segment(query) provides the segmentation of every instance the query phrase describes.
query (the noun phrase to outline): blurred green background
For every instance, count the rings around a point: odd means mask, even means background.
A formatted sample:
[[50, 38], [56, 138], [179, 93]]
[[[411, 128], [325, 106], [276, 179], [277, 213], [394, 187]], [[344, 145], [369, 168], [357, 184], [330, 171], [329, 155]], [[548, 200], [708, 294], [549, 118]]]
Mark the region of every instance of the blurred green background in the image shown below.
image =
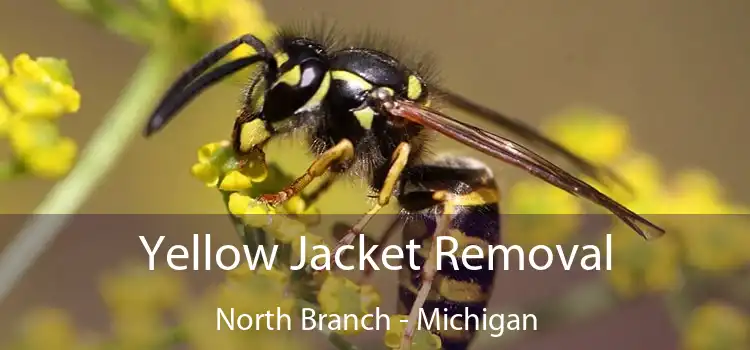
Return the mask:
[[[750, 167], [746, 156], [750, 83], [750, 43], [749, 2], [741, 0], [707, 1], [698, 0], [624, 1], [445, 1], [285, 1], [263, 1], [269, 19], [278, 25], [321, 16], [334, 21], [344, 33], [373, 29], [415, 44], [414, 50], [435, 54], [442, 84], [491, 107], [536, 125], [572, 107], [591, 107], [625, 118], [637, 148], [656, 157], [667, 173], [687, 168], [701, 168], [716, 175], [731, 202], [750, 203], [750, 187], [745, 184]], [[101, 214], [224, 213], [217, 191], [204, 188], [188, 172], [195, 159], [195, 150], [204, 143], [227, 138], [238, 106], [240, 82], [215, 87], [186, 109], [175, 123], [150, 141], [137, 136], [110, 173], [79, 212]], [[0, 52], [9, 60], [19, 53], [67, 58], [82, 97], [80, 112], [60, 119], [62, 132], [76, 139], [82, 149], [131, 76], [146, 49], [69, 13], [53, 1], [28, 0], [0, 2]], [[73, 309], [97, 309], [79, 298], [75, 285], [60, 283], [60, 291], [40, 290], [57, 274], [54, 264], [40, 262], [4, 307], [11, 307], [0, 313], [0, 324], [12, 325], [25, 306], [47, 302]], [[666, 318], [648, 318], [655, 303], [640, 300], [607, 320], [592, 321], [587, 327], [607, 324], [606, 334], [625, 337], [651, 327], [653, 338], [643, 349], [673, 349], [674, 335], [665, 331]], [[0, 186], [0, 213], [30, 213], [55, 182], [21, 178]], [[342, 183], [321, 200], [320, 208], [329, 214], [356, 214], [368, 209], [365, 202], [352, 195], [352, 185]], [[270, 161], [283, 150], [283, 167], [293, 173], [300, 173], [310, 162], [303, 148], [281, 142], [267, 151]], [[564, 331], [547, 339], [519, 345], [518, 349], [538, 349], [565, 340], [572, 347], [587, 343], [588, 332]], [[45, 257], [47, 262], [73, 257], [86, 239], [61, 236]], [[515, 282], [496, 294], [513, 297], [540, 286], [542, 281], [515, 276]], [[491, 162], [503, 190], [523, 174], [498, 162]], [[98, 274], [98, 261], [71, 261], [68, 267], [88, 281]], [[437, 150], [456, 150], [486, 160], [490, 159], [442, 138], [432, 147]], [[131, 237], [114, 235], [106, 243], [112, 250]], [[567, 276], [549, 273], [547, 284], [565, 280]], [[0, 238], [0, 246], [9, 242], [15, 231], [7, 231]], [[472, 117], [459, 116], [465, 120], [494, 129]], [[642, 324], [645, 316], [661, 327]], [[176, 72], [184, 63], [175, 61]]]

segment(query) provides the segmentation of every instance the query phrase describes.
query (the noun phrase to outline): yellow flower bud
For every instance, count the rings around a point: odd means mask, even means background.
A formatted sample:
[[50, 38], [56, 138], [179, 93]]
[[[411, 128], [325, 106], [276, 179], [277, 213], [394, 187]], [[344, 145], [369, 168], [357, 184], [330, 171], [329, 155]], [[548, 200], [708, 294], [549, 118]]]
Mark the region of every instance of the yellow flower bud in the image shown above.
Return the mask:
[[306, 204], [304, 200], [299, 196], [295, 196], [290, 198], [283, 204], [284, 208], [288, 213], [295, 214], [300, 214], [304, 212], [306, 208]]
[[20, 113], [31, 116], [54, 119], [65, 113], [69, 113], [76, 112], [80, 106], [80, 97], [79, 93], [71, 88], [55, 82], [45, 82], [22, 76], [14, 75], [7, 79], [4, 85], [4, 89], [5, 95], [9, 103]]
[[252, 200], [249, 196], [238, 193], [232, 193], [229, 197], [228, 204], [228, 208], [231, 213], [236, 216], [241, 216], [245, 214], [248, 209], [250, 205]]
[[55, 145], [60, 138], [59, 131], [56, 125], [49, 121], [45, 120], [33, 120], [25, 118], [16, 120], [10, 123], [9, 134], [9, 139], [11, 146], [15, 153], [23, 157], [37, 149], [43, 147], [50, 147]]
[[203, 145], [199, 148], [197, 153], [198, 161], [202, 163], [205, 162], [210, 162], [217, 150], [226, 146], [221, 142], [214, 142]]
[[251, 182], [250, 178], [238, 171], [233, 170], [225, 175], [219, 186], [220, 189], [226, 191], [238, 191], [247, 189], [251, 187]]
[[54, 146], [38, 148], [23, 159], [30, 172], [40, 177], [47, 178], [56, 178], [65, 175], [72, 168], [77, 152], [77, 145], [73, 139], [65, 137], [60, 139]]
[[42, 57], [32, 60], [28, 54], [20, 54], [12, 62], [14, 75], [5, 82], [4, 90], [9, 103], [15, 107], [21, 114], [51, 118], [55, 118], [64, 113], [76, 112], [80, 107], [80, 94], [74, 89], [72, 76], [65, 60]]
[[191, 168], [191, 174], [201, 181], [205, 183], [209, 187], [215, 187], [218, 181], [219, 175], [218, 169], [208, 163], [195, 163]]

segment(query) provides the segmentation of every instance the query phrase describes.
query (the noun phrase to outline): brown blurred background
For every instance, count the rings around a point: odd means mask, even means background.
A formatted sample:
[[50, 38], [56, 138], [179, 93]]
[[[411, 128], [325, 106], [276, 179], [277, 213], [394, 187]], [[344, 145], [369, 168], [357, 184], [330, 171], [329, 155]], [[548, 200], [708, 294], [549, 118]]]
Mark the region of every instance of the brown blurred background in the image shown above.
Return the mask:
[[[321, 15], [334, 20], [345, 32], [371, 28], [420, 44], [418, 49], [433, 52], [439, 62], [441, 81], [453, 89], [501, 111], [535, 122], [571, 106], [595, 106], [628, 119], [638, 148], [657, 156], [669, 170], [700, 167], [715, 173], [725, 186], [732, 200], [750, 203], [750, 187], [745, 184], [750, 167], [746, 156], [750, 83], [750, 21], [750, 1], [667, 0], [485, 1], [388, 0], [374, 1], [317, 0], [311, 1], [276, 0], [263, 2], [272, 20], [280, 24]], [[227, 137], [238, 97], [237, 87], [222, 86], [212, 90], [184, 112], [178, 123], [154, 140], [136, 139], [110, 177], [82, 209], [87, 213], [218, 213], [222, 210], [215, 192], [202, 188], [187, 172], [199, 144]], [[83, 99], [81, 113], [63, 118], [63, 131], [84, 144], [126, 83], [144, 50], [69, 14], [52, 1], [29, 0], [0, 2], [0, 51], [9, 58], [23, 51], [35, 56], [65, 57], [70, 65]], [[0, 212], [21, 213], [32, 211], [52, 184], [31, 180], [0, 186]], [[26, 279], [24, 291], [12, 295], [13, 311], [0, 314], [1, 325], [12, 324], [22, 303], [36, 303], [47, 299], [64, 305], [68, 299], [35, 288], [36, 282]], [[66, 241], [64, 235], [47, 254], [61, 260], [86, 241]], [[40, 264], [33, 278], [47, 279], [54, 274], [49, 264]], [[676, 346], [666, 338], [658, 344], [642, 345], [644, 349], [668, 349]], [[558, 340], [551, 339], [522, 348], [545, 348]], [[362, 211], [364, 204], [353, 200], [352, 213]], [[641, 334], [652, 326], [642, 325], [628, 334]], [[307, 166], [302, 161], [287, 166], [297, 170]], [[14, 232], [3, 232], [0, 242], [7, 242]], [[569, 343], [580, 347], [589, 340], [583, 338]], [[443, 142], [438, 148], [457, 148], [454, 143]], [[95, 265], [92, 260], [65, 269]], [[122, 234], [111, 239], [127, 239]]]

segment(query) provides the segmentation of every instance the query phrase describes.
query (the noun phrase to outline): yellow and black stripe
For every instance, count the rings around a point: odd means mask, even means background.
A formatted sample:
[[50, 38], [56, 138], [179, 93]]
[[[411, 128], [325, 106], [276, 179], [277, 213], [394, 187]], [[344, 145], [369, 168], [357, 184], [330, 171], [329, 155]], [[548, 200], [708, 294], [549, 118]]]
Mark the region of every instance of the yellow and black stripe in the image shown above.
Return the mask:
[[[454, 213], [446, 233], [458, 241], [460, 253], [465, 245], [477, 245], [487, 251], [489, 245], [496, 245], [500, 243], [499, 193], [490, 171], [477, 162], [466, 158], [444, 158], [436, 163], [414, 167], [404, 176], [403, 191], [398, 198], [404, 209], [403, 215], [406, 222], [403, 237], [404, 245], [413, 239], [421, 248], [415, 258], [415, 264], [421, 268], [415, 271], [407, 268], [401, 270], [399, 290], [399, 312], [405, 314], [411, 312], [422, 278], [420, 271], [429, 255], [436, 229], [446, 207]], [[475, 315], [467, 324], [459, 323], [461, 330], [447, 329], [433, 329], [442, 339], [444, 349], [466, 349], [472, 341], [478, 327], [474, 321], [482, 319], [494, 284], [494, 272], [489, 265], [489, 258], [467, 260], [474, 266], [483, 266], [478, 270], [470, 270], [461, 264], [461, 256], [457, 255], [459, 266], [454, 268], [449, 258], [443, 258], [441, 269], [435, 276], [430, 293], [422, 308], [425, 315], [431, 315], [436, 309], [441, 316], [464, 315]], [[447, 193], [445, 202], [434, 200], [434, 193]]]

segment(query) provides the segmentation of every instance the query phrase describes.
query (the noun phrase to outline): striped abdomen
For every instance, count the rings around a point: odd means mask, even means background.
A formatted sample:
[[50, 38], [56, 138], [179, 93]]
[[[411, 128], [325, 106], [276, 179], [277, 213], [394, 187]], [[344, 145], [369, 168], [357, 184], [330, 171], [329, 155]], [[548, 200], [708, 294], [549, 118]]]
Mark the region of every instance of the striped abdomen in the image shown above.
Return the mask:
[[[404, 209], [403, 215], [406, 222], [404, 229], [403, 245], [413, 239], [421, 248], [415, 258], [415, 264], [421, 268], [416, 271], [406, 268], [401, 270], [399, 289], [399, 312], [405, 314], [410, 312], [421, 281], [421, 269], [428, 257], [437, 225], [444, 208], [454, 213], [446, 234], [457, 240], [458, 248], [455, 252], [457, 266], [450, 257], [443, 257], [421, 315], [421, 327], [427, 327], [426, 321], [434, 320], [431, 328], [443, 339], [443, 349], [466, 349], [473, 338], [484, 313], [493, 288], [494, 270], [489, 266], [488, 245], [500, 244], [500, 218], [498, 202], [499, 194], [489, 171], [485, 168], [456, 168], [455, 159], [450, 168], [445, 165], [422, 166], [421, 176], [411, 176], [399, 199]], [[461, 253], [466, 245], [475, 245], [484, 251], [483, 258], [467, 259], [469, 266], [482, 266], [477, 270], [468, 269], [463, 263]], [[441, 190], [452, 195], [447, 206], [438, 202], [429, 203], [427, 199], [432, 194]], [[452, 243], [443, 240], [441, 245], [444, 252], [452, 249]], [[456, 329], [452, 329], [443, 322], [453, 316]], [[472, 256], [476, 255], [476, 250], [468, 251]]]

